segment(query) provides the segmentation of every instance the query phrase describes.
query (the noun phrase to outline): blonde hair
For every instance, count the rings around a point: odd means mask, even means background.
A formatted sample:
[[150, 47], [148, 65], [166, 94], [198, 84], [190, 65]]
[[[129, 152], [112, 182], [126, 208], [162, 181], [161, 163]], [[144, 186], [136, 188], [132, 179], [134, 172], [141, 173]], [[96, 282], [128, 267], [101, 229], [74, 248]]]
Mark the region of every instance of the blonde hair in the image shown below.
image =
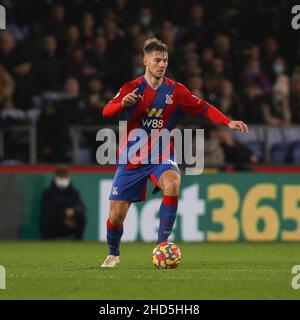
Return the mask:
[[150, 38], [145, 41], [143, 50], [144, 54], [150, 53], [155, 51], [164, 52], [168, 52], [168, 49], [165, 43], [164, 43], [160, 40], [156, 38]]

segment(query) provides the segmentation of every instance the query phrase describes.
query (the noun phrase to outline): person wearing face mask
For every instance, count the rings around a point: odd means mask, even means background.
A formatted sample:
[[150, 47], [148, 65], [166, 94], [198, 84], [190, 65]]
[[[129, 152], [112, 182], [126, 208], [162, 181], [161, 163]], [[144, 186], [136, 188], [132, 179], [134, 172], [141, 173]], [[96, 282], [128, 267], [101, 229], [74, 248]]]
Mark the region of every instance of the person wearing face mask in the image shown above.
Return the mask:
[[[270, 112], [266, 114], [267, 123], [272, 124], [282, 124], [289, 125], [291, 121], [291, 112], [289, 103], [290, 81], [289, 77], [286, 73], [286, 63], [283, 57], [279, 56], [275, 58], [273, 66], [273, 71], [275, 76], [274, 79], [274, 83], [271, 90], [271, 101], [270, 108], [271, 106]], [[277, 121], [274, 123], [274, 119]]]
[[43, 194], [42, 201], [40, 223], [40, 231], [42, 239], [82, 239], [86, 220], [85, 213], [85, 206], [77, 189], [72, 186], [70, 177], [67, 166], [57, 166], [51, 186], [46, 189]]

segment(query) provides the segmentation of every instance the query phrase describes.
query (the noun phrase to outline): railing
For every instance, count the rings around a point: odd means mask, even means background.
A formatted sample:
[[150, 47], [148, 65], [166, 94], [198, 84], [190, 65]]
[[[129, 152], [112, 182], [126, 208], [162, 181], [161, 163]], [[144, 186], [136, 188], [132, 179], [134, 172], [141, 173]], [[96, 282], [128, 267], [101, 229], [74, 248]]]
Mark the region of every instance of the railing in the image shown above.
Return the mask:
[[[271, 163], [270, 151], [272, 146], [277, 143], [288, 144], [295, 142], [300, 142], [300, 125], [288, 126], [278, 126], [256, 125], [249, 125], [249, 135], [243, 135], [236, 131], [231, 131], [235, 139], [243, 144], [250, 146], [251, 144], [256, 142], [261, 143], [263, 149], [262, 151], [265, 162], [269, 164]], [[0, 157], [5, 159], [4, 136], [5, 131], [18, 130], [23, 130], [28, 132], [29, 139], [28, 150], [30, 164], [37, 164], [38, 161], [37, 156], [37, 137], [36, 126], [32, 123], [27, 125], [15, 125], [7, 126], [4, 128], [0, 128]], [[70, 135], [72, 142], [72, 153], [71, 151], [72, 164], [80, 164], [78, 157], [78, 151], [80, 148], [80, 140], [84, 132], [95, 132], [95, 141], [96, 139], [96, 132], [99, 130], [107, 127], [95, 125], [91, 126], [85, 126], [78, 125], [70, 127]], [[118, 125], [112, 126], [108, 127], [117, 132], [118, 130]], [[194, 125], [192, 126], [188, 127], [192, 129], [200, 128]], [[187, 128], [178, 126], [180, 129]]]
[[27, 132], [29, 136], [29, 142], [28, 146], [29, 162], [31, 164], [36, 164], [37, 162], [37, 141], [36, 126], [33, 124], [30, 124], [26, 125], [13, 125], [5, 126], [4, 128], [0, 128], [0, 159], [5, 158], [4, 141], [4, 133], [7, 131], [18, 130], [18, 131], [22, 130]]

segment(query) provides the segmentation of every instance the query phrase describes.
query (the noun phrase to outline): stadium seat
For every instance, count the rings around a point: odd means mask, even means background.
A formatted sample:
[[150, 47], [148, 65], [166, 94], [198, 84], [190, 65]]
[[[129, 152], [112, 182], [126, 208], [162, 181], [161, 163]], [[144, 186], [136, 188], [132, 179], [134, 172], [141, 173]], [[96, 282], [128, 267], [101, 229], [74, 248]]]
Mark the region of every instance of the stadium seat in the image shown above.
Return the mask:
[[284, 140], [286, 144], [288, 147], [288, 156], [287, 160], [292, 163], [295, 164], [299, 164], [300, 162], [300, 128], [298, 127], [288, 127], [281, 130], [283, 130]]
[[300, 141], [298, 141], [290, 145], [290, 152], [291, 162], [296, 165], [300, 165]]
[[289, 151], [289, 147], [287, 144], [281, 143], [276, 143], [278, 144], [273, 144], [270, 151], [271, 157], [271, 162], [274, 164], [284, 164], [287, 160], [288, 155]]
[[240, 134], [240, 133], [236, 131], [232, 132], [234, 138], [240, 143], [246, 146], [261, 159], [264, 159], [264, 133], [262, 128], [254, 127], [249, 127], [249, 133], [245, 135], [246, 134]]
[[288, 158], [289, 149], [288, 146], [285, 133], [281, 127], [272, 127], [267, 129], [267, 136], [266, 134], [267, 141], [267, 147], [269, 148], [270, 152], [270, 162], [274, 164], [283, 164]]

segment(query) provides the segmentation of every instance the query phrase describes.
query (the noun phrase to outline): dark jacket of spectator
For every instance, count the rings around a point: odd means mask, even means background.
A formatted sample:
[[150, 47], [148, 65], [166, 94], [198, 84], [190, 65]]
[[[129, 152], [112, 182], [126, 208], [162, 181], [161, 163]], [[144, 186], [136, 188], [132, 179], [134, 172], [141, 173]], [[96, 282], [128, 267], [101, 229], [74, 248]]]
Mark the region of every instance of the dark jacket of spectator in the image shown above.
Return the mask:
[[[50, 187], [44, 191], [42, 201], [42, 210], [40, 224], [41, 237], [44, 239], [67, 238], [72, 237], [76, 239], [82, 239], [86, 219], [85, 216], [85, 207], [78, 191], [71, 184], [64, 189], [58, 187], [54, 181], [53, 181]], [[74, 214], [67, 224], [66, 210], [70, 209], [70, 208], [74, 210]]]
[[37, 125], [38, 145], [38, 149], [39, 161], [54, 162], [68, 162], [67, 152], [69, 149], [70, 144], [69, 129], [68, 124], [65, 119], [63, 111], [59, 109], [55, 103], [47, 102], [43, 108], [41, 114], [38, 119]]

